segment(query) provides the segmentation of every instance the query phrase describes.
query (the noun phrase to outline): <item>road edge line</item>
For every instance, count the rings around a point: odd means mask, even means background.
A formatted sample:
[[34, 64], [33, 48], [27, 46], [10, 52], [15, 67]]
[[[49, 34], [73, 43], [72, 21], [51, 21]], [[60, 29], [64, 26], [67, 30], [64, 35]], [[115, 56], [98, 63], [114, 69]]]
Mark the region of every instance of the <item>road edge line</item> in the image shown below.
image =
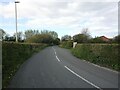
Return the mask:
[[72, 73], [86, 82], [91, 85], [100, 90], [102, 90], [102, 89], [91, 82], [79, 75], [66, 66], [63, 66]]
[[93, 65], [93, 66], [106, 70], [111, 72], [116, 73], [118, 74], [119, 72], [108, 68], [106, 67], [101, 66], [90, 62], [85, 60], [81, 60], [83, 61]]

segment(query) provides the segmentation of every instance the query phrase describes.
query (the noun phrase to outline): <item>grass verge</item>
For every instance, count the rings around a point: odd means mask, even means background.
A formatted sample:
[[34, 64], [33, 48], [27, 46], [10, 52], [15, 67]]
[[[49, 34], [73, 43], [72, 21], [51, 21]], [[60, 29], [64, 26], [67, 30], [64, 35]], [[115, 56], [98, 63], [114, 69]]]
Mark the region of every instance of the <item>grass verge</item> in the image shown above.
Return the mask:
[[71, 49], [72, 54], [77, 57], [81, 59], [82, 59], [86, 60], [95, 64], [97, 64], [101, 66], [107, 67], [115, 70], [120, 71], [120, 64], [118, 60], [119, 59], [118, 48], [119, 50], [119, 45], [115, 44], [78, 44], [76, 47], [76, 48]]

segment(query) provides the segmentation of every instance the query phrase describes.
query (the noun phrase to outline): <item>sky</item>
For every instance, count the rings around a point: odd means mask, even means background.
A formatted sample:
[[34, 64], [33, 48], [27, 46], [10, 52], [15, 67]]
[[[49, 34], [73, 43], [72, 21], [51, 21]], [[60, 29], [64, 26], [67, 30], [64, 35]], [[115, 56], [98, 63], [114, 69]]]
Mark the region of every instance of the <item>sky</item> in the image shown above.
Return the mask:
[[[117, 35], [118, 35], [118, 1], [120, 0], [18, 0], [21, 2], [17, 4], [17, 8], [18, 16], [17, 14], [18, 20], [18, 31], [26, 32], [24, 31], [29, 29], [44, 30], [49, 30], [57, 32], [59, 37], [60, 38], [65, 35], [69, 35], [73, 36], [76, 34], [82, 33], [81, 32], [83, 28], [88, 28], [89, 32], [92, 37], [99, 36], [103, 36], [103, 35], [109, 38], [111, 38]], [[0, 1], [0, 28], [1, 28], [11, 35], [15, 33], [15, 5], [14, 0], [2, 0], [4, 1]]]

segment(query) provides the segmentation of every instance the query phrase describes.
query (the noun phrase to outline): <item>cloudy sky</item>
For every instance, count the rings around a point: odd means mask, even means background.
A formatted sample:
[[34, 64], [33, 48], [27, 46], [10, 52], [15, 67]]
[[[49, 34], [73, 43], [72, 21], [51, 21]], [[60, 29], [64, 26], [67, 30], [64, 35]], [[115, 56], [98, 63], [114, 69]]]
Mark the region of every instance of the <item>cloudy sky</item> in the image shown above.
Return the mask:
[[[92, 36], [93, 37], [97, 36], [101, 36], [103, 35], [108, 37], [111, 38], [117, 35], [118, 33], [118, 0], [18, 0], [21, 2], [17, 4], [18, 16], [18, 31], [22, 31], [23, 32], [28, 29], [36, 29], [43, 30], [45, 29], [55, 31], [58, 33], [60, 39], [62, 35], [70, 35], [72, 36], [81, 32], [83, 28], [88, 28], [90, 33]], [[15, 32], [15, 7], [14, 0], [2, 0], [4, 1], [0, 1], [0, 28], [4, 29], [5, 31], [11, 35]]]

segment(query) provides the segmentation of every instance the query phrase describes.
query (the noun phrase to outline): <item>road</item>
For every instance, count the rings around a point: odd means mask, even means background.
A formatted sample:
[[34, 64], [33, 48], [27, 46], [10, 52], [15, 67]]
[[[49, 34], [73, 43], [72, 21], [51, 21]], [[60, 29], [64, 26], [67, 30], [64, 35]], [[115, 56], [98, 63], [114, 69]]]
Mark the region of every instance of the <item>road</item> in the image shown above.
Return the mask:
[[69, 50], [65, 49], [55, 46], [51, 47], [48, 47], [38, 53], [34, 55], [29, 59], [21, 65], [20, 69], [18, 70], [16, 74], [13, 78], [9, 86], [7, 87], [12, 88], [95, 88], [96, 90], [104, 88], [118, 88], [118, 73], [113, 71], [102, 68], [90, 63], [79, 59], [75, 57], [71, 54]]

